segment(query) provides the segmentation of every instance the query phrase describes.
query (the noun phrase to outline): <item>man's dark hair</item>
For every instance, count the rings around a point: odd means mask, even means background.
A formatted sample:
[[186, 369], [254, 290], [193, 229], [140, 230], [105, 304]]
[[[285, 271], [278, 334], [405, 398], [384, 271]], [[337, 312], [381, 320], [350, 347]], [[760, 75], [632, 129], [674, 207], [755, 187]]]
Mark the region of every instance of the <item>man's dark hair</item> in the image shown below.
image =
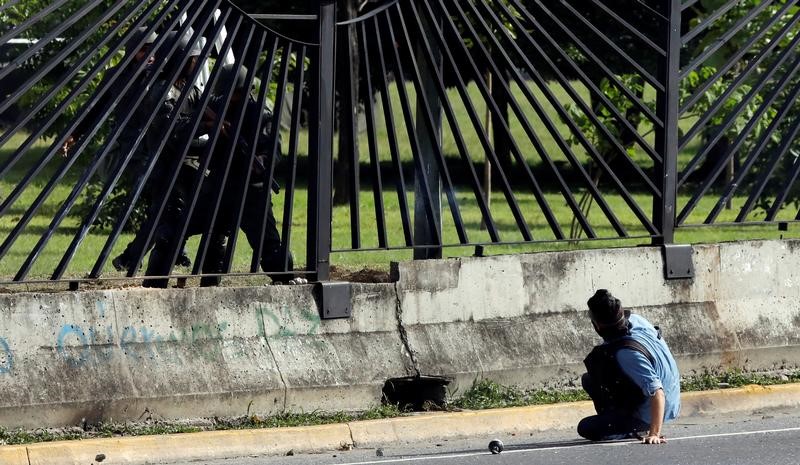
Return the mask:
[[599, 289], [587, 302], [591, 318], [598, 326], [605, 327], [613, 327], [620, 326], [624, 321], [625, 316], [621, 306], [621, 302], [616, 298], [606, 289]]

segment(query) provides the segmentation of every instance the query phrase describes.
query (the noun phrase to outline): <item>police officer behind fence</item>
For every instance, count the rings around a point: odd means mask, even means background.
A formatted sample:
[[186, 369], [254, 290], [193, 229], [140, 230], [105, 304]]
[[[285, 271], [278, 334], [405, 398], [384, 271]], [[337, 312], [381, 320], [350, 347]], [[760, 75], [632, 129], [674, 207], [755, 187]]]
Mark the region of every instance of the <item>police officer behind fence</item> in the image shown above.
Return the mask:
[[[160, 140], [153, 140], [163, 137], [161, 129], [169, 124], [167, 118], [172, 112], [182, 93], [189, 93], [178, 115], [176, 127], [169, 142], [186, 136], [186, 127], [191, 125], [192, 115], [197, 109], [201, 91], [194, 85], [187, 83], [188, 78], [193, 74], [201, 51], [205, 43], [205, 38], [201, 37], [191, 44], [189, 34], [180, 35], [174, 31], [166, 33], [165, 41], [169, 48], [177, 41], [177, 50], [169, 59], [153, 87], [148, 93], [149, 100], [166, 93], [166, 99], [151, 106], [159, 106], [157, 118], [148, 131], [146, 139], [151, 154], [136, 167], [136, 173], [143, 172], [146, 162], [156, 155], [153, 151], [159, 144]], [[153, 182], [147, 185], [144, 195], [149, 205], [146, 213], [145, 226], [138, 229], [133, 239], [121, 254], [113, 259], [112, 264], [117, 271], [130, 270], [134, 265], [134, 261], [148, 246], [147, 241], [154, 217], [162, 199], [167, 181], [172, 178], [168, 168], [177, 156], [179, 149], [170, 143], [164, 150], [155, 166], [151, 178]], [[183, 202], [193, 178], [188, 170], [182, 169], [173, 193], [166, 206], [165, 214], [170, 221], [180, 217], [176, 209], [183, 207]], [[174, 264], [182, 266], [190, 266], [190, 260], [183, 247]], [[189, 56], [173, 82], [171, 76], [184, 59], [184, 53]], [[186, 160], [196, 160], [198, 154], [190, 153]]]
[[[231, 236], [234, 232], [237, 207], [241, 200], [239, 187], [242, 180], [248, 179], [240, 226], [253, 250], [261, 249], [259, 264], [274, 282], [284, 282], [292, 284], [301, 284], [307, 281], [303, 278], [294, 278], [290, 273], [293, 269], [293, 256], [286, 250], [286, 265], [284, 269], [282, 245], [268, 190], [278, 193], [279, 185], [268, 176], [273, 156], [272, 150], [275, 137], [281, 137], [272, 127], [273, 115], [271, 111], [261, 107], [246, 86], [247, 67], [234, 65], [224, 65], [223, 73], [234, 76], [234, 85], [222, 135], [225, 142], [217, 145], [218, 149], [233, 147], [231, 167], [227, 183], [223, 188], [222, 208], [215, 227], [215, 235]], [[206, 260], [216, 272], [222, 272], [224, 249], [211, 247]], [[227, 140], [231, 135], [228, 131], [234, 116], [244, 111], [244, 118], [240, 138], [235, 141]], [[218, 94], [210, 105], [213, 116], [207, 123], [212, 124], [223, 106], [224, 96]], [[228, 158], [227, 154], [219, 153], [212, 159], [223, 164]], [[220, 165], [211, 168], [212, 178], [225, 171]], [[252, 161], [249, 141], [256, 135], [256, 145]], [[215, 283], [215, 278], [208, 278], [200, 283], [207, 285]], [[282, 154], [281, 145], [278, 139], [276, 155]], [[257, 126], [260, 112], [261, 126]], [[215, 180], [210, 184], [216, 184], [219, 180]]]
[[680, 408], [680, 377], [676, 363], [658, 328], [641, 316], [623, 310], [620, 301], [604, 289], [600, 289], [587, 301], [593, 327], [605, 342], [595, 347], [585, 360], [587, 371], [582, 378], [583, 387], [593, 401], [597, 414], [583, 419], [578, 426], [578, 434], [590, 440], [607, 440], [637, 437], [643, 432], [642, 442], [646, 444], [660, 444], [667, 441], [662, 434], [662, 423], [677, 418]]

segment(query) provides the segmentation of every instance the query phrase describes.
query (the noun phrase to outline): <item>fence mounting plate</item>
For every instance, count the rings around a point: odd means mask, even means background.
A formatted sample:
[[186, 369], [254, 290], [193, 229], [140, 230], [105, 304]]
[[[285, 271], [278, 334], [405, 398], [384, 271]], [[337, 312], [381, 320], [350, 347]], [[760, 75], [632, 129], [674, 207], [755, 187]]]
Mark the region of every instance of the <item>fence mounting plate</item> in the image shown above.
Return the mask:
[[689, 279], [694, 278], [694, 270], [692, 257], [693, 253], [692, 245], [662, 244], [662, 253], [664, 260], [664, 267], [665, 279]]
[[350, 318], [352, 309], [352, 285], [348, 282], [320, 282], [315, 284], [318, 298], [321, 319], [325, 320], [329, 319]]

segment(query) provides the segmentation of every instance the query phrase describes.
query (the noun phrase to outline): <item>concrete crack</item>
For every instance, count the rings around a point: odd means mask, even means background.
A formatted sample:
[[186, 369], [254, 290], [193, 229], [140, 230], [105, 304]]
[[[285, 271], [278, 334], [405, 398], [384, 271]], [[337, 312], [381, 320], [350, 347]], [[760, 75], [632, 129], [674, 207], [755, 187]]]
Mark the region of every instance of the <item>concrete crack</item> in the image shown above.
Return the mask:
[[270, 344], [269, 339], [266, 334], [264, 321], [263, 320], [263, 313], [261, 308], [259, 308], [257, 314], [258, 315], [259, 335], [263, 337], [266, 345], [272, 358], [283, 386], [284, 393], [282, 409], [282, 413], [286, 411], [288, 395], [288, 387], [276, 358]]
[[409, 342], [407, 332], [402, 321], [402, 308], [400, 296], [399, 282], [395, 282], [394, 285], [395, 289], [396, 305], [395, 313], [397, 321], [398, 331], [400, 335], [401, 341], [410, 358], [412, 366], [411, 367], [418, 378], [420, 373], [414, 351], [412, 349]]

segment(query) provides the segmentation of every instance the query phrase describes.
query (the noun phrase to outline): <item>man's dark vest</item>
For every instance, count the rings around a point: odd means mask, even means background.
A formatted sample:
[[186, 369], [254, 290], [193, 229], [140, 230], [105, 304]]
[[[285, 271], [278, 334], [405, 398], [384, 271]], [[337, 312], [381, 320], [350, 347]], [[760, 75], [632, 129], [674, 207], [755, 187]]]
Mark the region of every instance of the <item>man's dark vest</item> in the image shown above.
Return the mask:
[[596, 346], [583, 361], [592, 382], [596, 386], [599, 404], [627, 412], [633, 412], [646, 400], [641, 388], [637, 385], [622, 371], [617, 360], [616, 355], [620, 349], [627, 348], [635, 350], [643, 354], [654, 367], [654, 358], [642, 344], [631, 338], [625, 337], [608, 343]]

